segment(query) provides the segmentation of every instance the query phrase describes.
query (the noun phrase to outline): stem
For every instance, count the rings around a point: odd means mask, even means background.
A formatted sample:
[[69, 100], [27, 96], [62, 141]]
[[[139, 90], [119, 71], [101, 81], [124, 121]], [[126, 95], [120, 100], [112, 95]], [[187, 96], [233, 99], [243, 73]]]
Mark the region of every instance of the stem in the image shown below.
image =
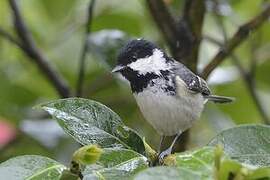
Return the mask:
[[187, 23], [188, 27], [188, 30], [191, 32], [192, 36], [192, 46], [190, 50], [190, 52], [187, 57], [185, 57], [183, 61], [193, 72], [197, 72], [197, 68], [198, 60], [199, 49], [202, 37], [202, 28], [204, 20], [205, 10], [206, 12], [205, 1], [203, 0], [186, 0], [185, 2], [183, 14], [183, 20]]
[[29, 56], [38, 67], [46, 76], [48, 78], [59, 94], [60, 96], [65, 98], [70, 96], [70, 91], [65, 81], [51, 65], [48, 60], [41, 52], [37, 47], [32, 37], [30, 32], [28, 30], [26, 24], [25, 24], [18, 6], [16, 0], [9, 0], [9, 2], [11, 9], [13, 13], [13, 19], [15, 28], [21, 43], [13, 40], [16, 40], [10, 37], [12, 36], [6, 36], [9, 40], [10, 41], [14, 43], [23, 50], [24, 53]]
[[204, 69], [201, 75], [204, 79], [208, 79], [207, 78], [214, 69], [224, 61], [226, 57], [231, 54], [234, 50], [236, 48], [244, 41], [245, 41], [250, 33], [251, 32], [257, 29], [267, 20], [270, 15], [270, 6], [268, 3], [266, 7], [259, 15], [258, 15], [252, 19], [250, 21], [239, 27], [238, 31], [234, 34], [232, 38], [228, 39], [227, 43], [223, 46], [210, 62]]
[[95, 0], [91, 0], [88, 7], [88, 11], [87, 22], [85, 26], [86, 27], [85, 32], [85, 38], [83, 43], [83, 47], [81, 53], [79, 61], [79, 65], [78, 78], [77, 83], [76, 96], [81, 96], [82, 92], [82, 88], [85, 74], [85, 62], [87, 53], [88, 45], [87, 39], [91, 32], [91, 28], [93, 16], [93, 11], [95, 3]]
[[[253, 43], [251, 49], [251, 55], [250, 70], [248, 71], [245, 70], [241, 64], [239, 59], [233, 53], [233, 51], [230, 55], [235, 65], [238, 69], [242, 77], [243, 78], [247, 88], [261, 116], [263, 121], [265, 124], [269, 124], [270, 122], [264, 109], [261, 103], [260, 102], [258, 95], [256, 91], [255, 78], [254, 79], [256, 70], [257, 62], [254, 56], [255, 47], [258, 46]], [[223, 22], [221, 18], [217, 13], [217, 4], [218, 6], [217, 0], [213, 0], [215, 4], [215, 17], [216, 23], [220, 29], [222, 33], [224, 39], [224, 43], [227, 43], [228, 39], [227, 34], [224, 23]]]

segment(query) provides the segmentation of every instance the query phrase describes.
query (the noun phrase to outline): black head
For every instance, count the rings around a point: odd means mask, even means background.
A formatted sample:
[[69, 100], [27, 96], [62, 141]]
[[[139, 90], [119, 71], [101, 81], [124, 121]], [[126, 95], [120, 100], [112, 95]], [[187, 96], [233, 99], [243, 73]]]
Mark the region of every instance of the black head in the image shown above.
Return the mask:
[[148, 57], [152, 55], [153, 54], [153, 50], [158, 48], [156, 45], [151, 42], [148, 41], [143, 39], [138, 39], [134, 40], [130, 40], [120, 51], [117, 58], [118, 59], [118, 63], [116, 64], [124, 66], [131, 63], [132, 62], [136, 61], [138, 59]]
[[133, 92], [139, 92], [148, 85], [151, 80], [158, 78], [168, 71], [169, 67], [168, 63], [169, 59], [163, 51], [151, 42], [147, 41], [143, 39], [138, 39], [136, 40], [132, 40], [127, 43], [120, 51], [118, 57], [118, 62], [116, 66], [112, 72], [119, 72], [123, 77], [129, 81]]

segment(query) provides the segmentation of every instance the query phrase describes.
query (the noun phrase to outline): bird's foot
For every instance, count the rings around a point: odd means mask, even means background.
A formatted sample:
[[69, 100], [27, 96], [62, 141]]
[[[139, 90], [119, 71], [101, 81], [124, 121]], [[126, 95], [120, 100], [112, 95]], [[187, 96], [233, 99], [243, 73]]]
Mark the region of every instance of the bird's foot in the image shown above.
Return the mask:
[[172, 148], [169, 148], [163, 151], [158, 155], [159, 163], [159, 164], [163, 164], [164, 160], [164, 158], [168, 156], [169, 154], [170, 156], [172, 152]]

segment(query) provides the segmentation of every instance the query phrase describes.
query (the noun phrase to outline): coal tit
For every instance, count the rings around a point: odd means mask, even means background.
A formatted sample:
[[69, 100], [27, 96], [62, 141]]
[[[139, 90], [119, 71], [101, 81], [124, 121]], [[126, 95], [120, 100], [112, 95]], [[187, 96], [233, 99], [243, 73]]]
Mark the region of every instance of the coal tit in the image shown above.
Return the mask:
[[206, 81], [194, 73], [182, 64], [170, 57], [161, 49], [151, 42], [141, 39], [129, 41], [120, 51], [117, 59], [118, 61], [116, 67], [111, 71], [120, 73], [125, 79], [129, 81], [132, 92], [141, 111], [144, 117], [162, 137], [176, 135], [174, 140], [170, 147], [160, 154], [160, 159], [171, 153], [174, 144], [181, 133], [190, 128], [195, 120], [198, 120], [206, 102], [211, 101], [219, 103], [224, 103], [231, 102], [232, 98], [220, 96], [212, 95], [207, 85]]

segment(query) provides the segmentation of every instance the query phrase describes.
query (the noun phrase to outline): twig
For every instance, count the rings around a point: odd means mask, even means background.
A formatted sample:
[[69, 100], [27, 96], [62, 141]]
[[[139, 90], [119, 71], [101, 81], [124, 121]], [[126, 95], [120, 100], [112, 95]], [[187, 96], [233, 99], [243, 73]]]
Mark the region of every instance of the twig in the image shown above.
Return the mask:
[[10, 34], [0, 27], [0, 36], [1, 36], [10, 42], [14, 44], [19, 47], [19, 48], [24, 49], [24, 46], [16, 39]]
[[198, 57], [199, 50], [200, 44], [202, 37], [202, 29], [204, 18], [206, 8], [205, 5], [205, 1], [203, 0], [186, 0], [185, 3], [183, 13], [183, 21], [185, 21], [188, 27], [188, 29], [191, 33], [192, 37], [192, 47], [190, 48], [190, 52], [187, 57], [183, 58], [184, 64], [185, 64], [192, 70], [195, 72], [197, 71]]
[[234, 55], [232, 54], [231, 56], [233, 61], [238, 69], [240, 73], [243, 78], [249, 92], [251, 97], [253, 100], [257, 109], [261, 116], [264, 123], [266, 124], [270, 124], [270, 121], [265, 110], [264, 109], [259, 99], [259, 97], [256, 91], [256, 85], [254, 77], [251, 75], [251, 71], [247, 72], [242, 66], [240, 63], [239, 59]]
[[201, 28], [203, 23], [203, 19], [205, 10], [205, 6], [204, 1], [198, 0], [186, 0], [186, 4], [184, 10], [183, 17], [180, 21], [176, 21], [176, 19], [172, 16], [163, 0], [146, 0], [147, 4], [152, 16], [153, 16], [155, 22], [159, 28], [163, 35], [169, 46], [173, 56], [176, 60], [180, 61], [186, 65], [195, 72], [196, 72], [197, 61], [198, 57], [198, 49], [200, 44], [201, 36]]
[[84, 41], [83, 46], [80, 57], [79, 64], [78, 78], [77, 83], [76, 96], [81, 96], [82, 91], [82, 87], [85, 73], [85, 61], [88, 47], [87, 43], [87, 39], [90, 34], [91, 30], [92, 21], [93, 17], [93, 11], [95, 3], [95, 0], [91, 0], [89, 4], [88, 9], [87, 22], [85, 26], [86, 28], [85, 33], [85, 37]]
[[208, 35], [204, 35], [203, 38], [205, 40], [215, 45], [219, 46], [223, 46], [223, 43], [220, 41]]
[[251, 51], [250, 58], [251, 56], [250, 62], [249, 71], [248, 74], [250, 75], [245, 78], [247, 79], [246, 82], [248, 87], [250, 91], [251, 96], [261, 116], [264, 123], [266, 124], [270, 124], [270, 120], [262, 104], [256, 91], [256, 83], [255, 79], [257, 66], [257, 62], [256, 60], [255, 53], [254, 53], [257, 47], [259, 47], [259, 43], [261, 42], [261, 35], [259, 32], [259, 37], [253, 40], [251, 46]]
[[202, 77], [206, 79], [213, 70], [221, 63], [222, 63], [227, 56], [246, 39], [250, 32], [255, 30], [261, 26], [268, 18], [270, 15], [270, 7], [269, 3], [266, 7], [259, 15], [255, 17], [245, 24], [239, 27], [238, 31], [234, 34], [232, 38], [227, 40], [227, 42], [214, 57], [210, 62], [204, 69], [201, 75]]
[[[254, 52], [255, 48], [254, 44], [252, 44], [251, 60], [250, 67], [249, 71], [248, 71], [244, 69], [236, 55], [235, 56], [233, 52], [230, 53], [230, 55], [234, 63], [238, 69], [242, 77], [253, 100], [265, 124], [269, 124], [270, 122], [264, 109], [260, 101], [256, 91], [256, 87], [255, 78], [254, 79], [257, 63], [257, 62], [254, 56]], [[216, 0], [213, 0], [215, 4], [215, 9], [214, 7], [215, 12], [215, 16], [214, 17], [216, 21], [217, 26], [219, 27], [222, 33], [224, 39], [224, 43], [226, 44], [228, 40], [227, 33], [225, 26], [220, 16], [217, 12], [217, 6], [218, 4]]]
[[[201, 33], [203, 21], [205, 10], [205, 5], [203, 0], [185, 0], [185, 6], [183, 16], [180, 21], [176, 21], [176, 19], [172, 16], [163, 0], [146, 0], [148, 7], [153, 18], [159, 29], [162, 33], [170, 49], [173, 56], [176, 60], [180, 61], [186, 65], [192, 70], [196, 73], [199, 46], [201, 39]], [[185, 131], [185, 137], [181, 138], [180, 149], [181, 150], [185, 149], [187, 144], [189, 131]]]
[[[197, 38], [192, 36], [197, 34], [197, 30], [193, 35], [193, 31], [189, 28], [193, 27], [193, 16], [190, 18], [190, 14], [195, 15], [194, 14], [195, 11], [190, 10], [191, 13], [185, 14], [191, 19], [189, 20], [185, 20], [186, 17], [181, 19], [180, 21], [176, 21], [176, 18], [172, 16], [163, 0], [146, 0], [149, 9], [153, 18], [159, 29], [162, 33], [168, 45], [173, 56], [176, 60], [180, 61], [186, 65], [194, 71], [196, 71], [196, 65], [193, 63], [198, 61], [192, 59], [197, 55], [193, 56], [192, 53], [197, 51]], [[186, 9], [194, 7], [192, 6], [184, 8]], [[197, 22], [199, 25], [201, 23]], [[194, 27], [194, 29], [199, 27]], [[188, 2], [189, 0], [185, 1]]]
[[255, 78], [256, 73], [257, 63], [255, 53], [256, 49], [258, 48], [260, 43], [262, 39], [261, 33], [260, 32], [256, 33], [258, 34], [258, 38], [257, 36], [256, 39], [252, 39], [250, 49], [250, 53], [251, 51], [250, 55], [251, 59], [250, 60], [249, 71], [251, 76]]
[[[26, 54], [32, 59], [47, 77], [51, 82], [61, 97], [69, 97], [70, 95], [70, 91], [66, 83], [53, 67], [53, 66], [50, 65], [48, 60], [41, 52], [37, 47], [32, 37], [30, 32], [28, 30], [21, 15], [19, 8], [16, 2], [16, 0], [9, 0], [9, 3], [12, 10], [13, 14], [14, 25], [21, 42], [21, 43], [17, 44], [24, 52]], [[14, 43], [18, 41], [12, 41]]]
[[219, 11], [220, 11], [218, 7], [219, 3], [218, 5], [218, 0], [212, 0], [214, 4], [214, 9], [213, 7], [214, 13], [214, 18], [216, 23], [222, 34], [224, 40], [224, 44], [226, 44], [228, 40], [227, 32], [221, 16], [219, 13]]
[[176, 44], [177, 27], [176, 22], [174, 18], [170, 13], [166, 5], [163, 0], [148, 0], [146, 1], [151, 14], [154, 19], [155, 22], [159, 28], [159, 29], [162, 33], [170, 48], [173, 49], [175, 48]]

